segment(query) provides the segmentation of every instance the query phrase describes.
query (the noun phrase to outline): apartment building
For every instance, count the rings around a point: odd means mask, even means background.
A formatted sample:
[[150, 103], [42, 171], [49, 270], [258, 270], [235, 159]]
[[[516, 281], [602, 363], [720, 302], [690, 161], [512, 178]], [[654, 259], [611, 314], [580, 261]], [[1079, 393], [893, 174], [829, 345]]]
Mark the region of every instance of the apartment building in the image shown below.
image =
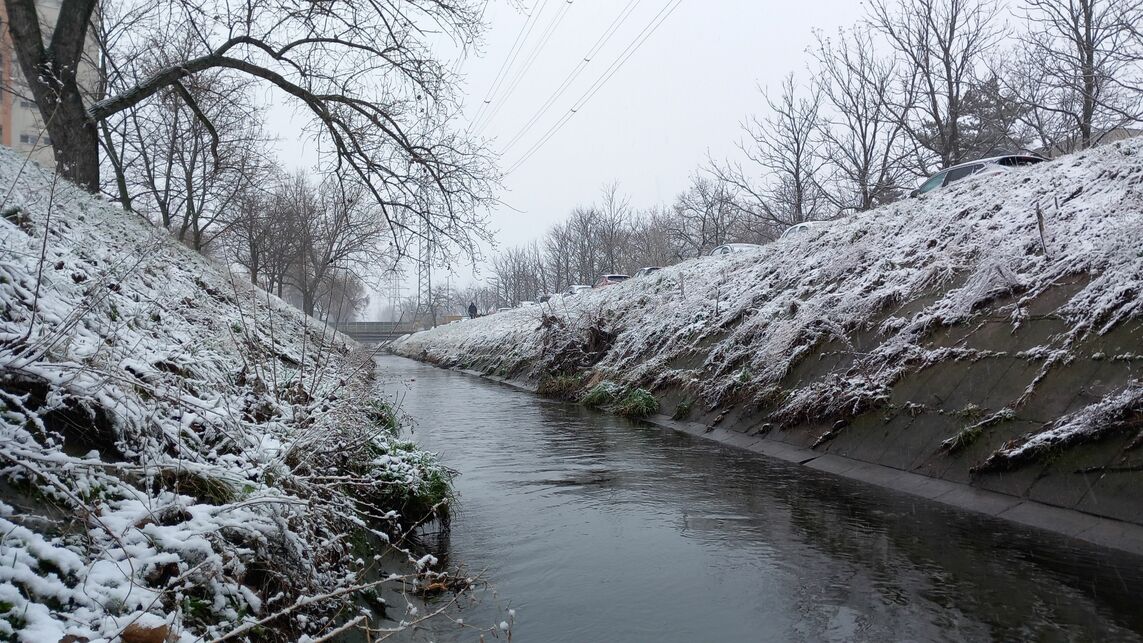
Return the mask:
[[[0, 143], [23, 154], [28, 154], [32, 160], [49, 167], [55, 166], [55, 161], [50, 139], [17, 61], [8, 28], [7, 16], [4, 4], [0, 3], [0, 99]], [[102, 76], [97, 62], [101, 57], [94, 33], [95, 29], [90, 29], [85, 46], [84, 55], [77, 73], [80, 86], [87, 98], [100, 95], [102, 91]], [[35, 0], [40, 16], [42, 34], [51, 34], [60, 10], [60, 0]]]

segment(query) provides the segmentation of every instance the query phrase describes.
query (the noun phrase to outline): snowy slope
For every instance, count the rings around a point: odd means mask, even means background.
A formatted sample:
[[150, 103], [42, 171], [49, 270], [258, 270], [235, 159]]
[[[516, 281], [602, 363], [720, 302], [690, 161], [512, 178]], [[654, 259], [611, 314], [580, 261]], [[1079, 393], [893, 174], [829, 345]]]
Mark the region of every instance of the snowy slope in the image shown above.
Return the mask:
[[[938, 348], [924, 341], [935, 330], [973, 321], [982, 310], [1006, 316], [1014, 329], [1028, 320], [1030, 306], [1059, 283], [1080, 275], [1091, 280], [1050, 313], [1065, 323], [1067, 330], [1021, 355], [1049, 366], [1068, 361], [1077, 342], [1109, 332], [1143, 312], [1143, 141], [1136, 139], [1016, 171], [1004, 176], [966, 180], [920, 199], [911, 199], [835, 222], [798, 237], [773, 243], [754, 253], [695, 259], [609, 288], [414, 334], [397, 343], [395, 352], [447, 366], [460, 366], [535, 381], [550, 373], [586, 372], [588, 384], [604, 378], [658, 391], [686, 391], [709, 410], [731, 401], [776, 406], [774, 417], [792, 424], [804, 419], [847, 417], [884, 403], [895, 381], [930, 364], [978, 357], [955, 347]], [[1033, 450], [1102, 430], [1094, 418], [1108, 416], [1108, 408], [1093, 408], [1009, 445], [994, 457], [1017, 460]], [[848, 347], [856, 362], [844, 375], [780, 390], [777, 384], [805, 358], [830, 341]], [[1124, 413], [1140, 406], [1137, 386], [1105, 403]], [[874, 336], [873, 348], [853, 349], [855, 336]], [[1140, 359], [1141, 350], [1108, 358]], [[1037, 205], [1044, 223], [1041, 236]]]
[[287, 616], [261, 624], [292, 635], [322, 631], [326, 618], [345, 603], [364, 566], [346, 537], [351, 528], [376, 531], [376, 540], [397, 528], [401, 503], [440, 481], [444, 474], [432, 457], [391, 436], [384, 412], [370, 406], [372, 361], [360, 348], [272, 296], [244, 284], [142, 220], [90, 196], [10, 152], [0, 151], [0, 464], [0, 639], [29, 641], [110, 640], [128, 631], [190, 642], [246, 629], [282, 610]]

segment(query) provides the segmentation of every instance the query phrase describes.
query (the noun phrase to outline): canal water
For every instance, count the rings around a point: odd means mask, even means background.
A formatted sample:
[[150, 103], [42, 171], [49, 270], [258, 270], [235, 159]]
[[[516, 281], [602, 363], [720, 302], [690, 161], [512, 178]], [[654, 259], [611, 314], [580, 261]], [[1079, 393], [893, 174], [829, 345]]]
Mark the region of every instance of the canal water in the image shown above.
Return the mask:
[[[657, 428], [549, 400], [499, 384], [396, 357], [378, 358], [381, 395], [398, 400], [415, 424], [413, 437], [459, 473], [449, 561], [483, 574], [495, 589], [479, 593], [479, 600], [449, 613], [470, 626], [486, 627], [511, 619], [512, 641], [830, 641], [1143, 640], [1143, 560], [1069, 540]], [[423, 640], [479, 641], [479, 630], [438, 621]]]

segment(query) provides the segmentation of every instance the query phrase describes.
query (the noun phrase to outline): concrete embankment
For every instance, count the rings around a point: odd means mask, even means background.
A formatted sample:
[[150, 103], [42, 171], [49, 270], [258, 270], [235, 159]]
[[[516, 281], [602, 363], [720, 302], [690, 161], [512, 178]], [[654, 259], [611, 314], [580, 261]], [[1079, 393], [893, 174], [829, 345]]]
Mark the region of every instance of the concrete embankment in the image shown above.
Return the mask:
[[756, 253], [694, 260], [606, 289], [408, 336], [393, 345], [397, 354], [551, 390], [577, 400], [601, 385], [621, 390], [643, 389], [653, 394], [663, 415], [659, 423], [811, 466], [1124, 549], [1143, 553], [1143, 390], [1137, 378], [1143, 359], [1143, 196], [1143, 144], [1136, 141], [1076, 155], [990, 181], [975, 181], [839, 221], [796, 241], [776, 242]]

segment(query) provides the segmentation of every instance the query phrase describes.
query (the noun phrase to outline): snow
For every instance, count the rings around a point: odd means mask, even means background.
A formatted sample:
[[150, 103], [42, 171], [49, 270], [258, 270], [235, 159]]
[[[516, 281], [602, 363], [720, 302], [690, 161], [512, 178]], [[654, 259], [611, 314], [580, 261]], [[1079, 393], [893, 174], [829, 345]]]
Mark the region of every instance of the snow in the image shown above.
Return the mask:
[[[854, 366], [846, 376], [803, 385], [786, 395], [777, 415], [790, 420], [850, 412], [882, 404], [894, 381], [926, 365], [954, 359], [980, 359], [981, 351], [928, 346], [924, 340], [931, 330], [967, 322], [986, 309], [1020, 326], [1039, 296], [1070, 278], [1090, 276], [1090, 280], [1053, 312], [1069, 330], [1020, 356], [1049, 363], [1068, 363], [1079, 341], [1106, 333], [1143, 313], [1143, 139], [1137, 138], [993, 177], [968, 179], [928, 195], [851, 216], [768, 245], [755, 252], [694, 259], [616, 285], [573, 296], [557, 296], [543, 306], [509, 310], [461, 324], [452, 324], [404, 337], [393, 346], [394, 352], [449, 367], [477, 368], [491, 374], [536, 380], [546, 373], [589, 369], [594, 381], [606, 380], [654, 389], [681, 388], [712, 411], [730, 400], [768, 400], [795, 364], [829, 341], [846, 345], [855, 333], [875, 337], [874, 346], [856, 354]], [[1096, 435], [1092, 412], [1047, 429], [1053, 437], [1030, 434], [1022, 440], [1033, 446], [1043, 440]], [[601, 354], [585, 355], [581, 348], [594, 330], [614, 334], [614, 341]], [[1036, 209], [1043, 213], [1045, 232], [1041, 242]]]
[[[171, 640], [198, 641], [252, 625], [266, 611], [295, 603], [306, 618], [298, 626], [317, 637], [349, 594], [339, 590], [356, 584], [364, 563], [349, 554], [348, 529], [365, 529], [384, 542], [404, 518], [380, 499], [417, 491], [434, 475], [446, 475], [434, 457], [378, 428], [368, 417], [373, 359], [361, 347], [173, 240], [138, 217], [100, 201], [9, 151], [0, 154], [0, 361], [0, 639], [59, 641], [66, 633], [94, 641], [113, 640], [129, 625], [170, 627]], [[274, 569], [275, 583], [256, 582], [257, 569]], [[32, 224], [17, 225], [16, 210]]]

